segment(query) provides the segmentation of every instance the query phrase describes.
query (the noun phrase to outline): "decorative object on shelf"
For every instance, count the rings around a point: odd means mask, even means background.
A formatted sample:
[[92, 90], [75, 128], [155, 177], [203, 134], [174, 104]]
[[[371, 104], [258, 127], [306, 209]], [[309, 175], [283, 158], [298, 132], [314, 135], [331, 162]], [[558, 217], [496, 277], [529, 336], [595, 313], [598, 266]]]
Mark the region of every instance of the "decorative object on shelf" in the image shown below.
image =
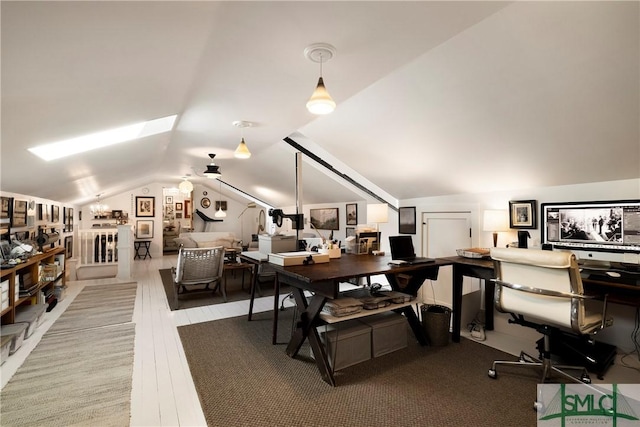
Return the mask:
[[12, 227], [22, 227], [27, 225], [27, 201], [23, 200], [14, 200], [12, 219], [11, 223]]
[[180, 183], [178, 187], [180, 192], [184, 194], [189, 195], [193, 189], [194, 188], [192, 183], [188, 180], [188, 177], [190, 177], [190, 174], [187, 174], [187, 175], [183, 177], [183, 181], [181, 182]]
[[520, 201], [509, 201], [509, 222], [510, 228], [517, 229], [533, 229], [537, 228], [537, 217], [536, 212], [537, 200], [524, 200]]
[[509, 230], [508, 221], [508, 210], [484, 210], [483, 229], [484, 231], [488, 231], [493, 233], [493, 247], [497, 247], [498, 232], [504, 232]]
[[211, 202], [209, 198], [205, 197], [201, 199], [200, 203], [202, 207], [206, 209], [210, 207], [211, 206]]
[[211, 158], [211, 162], [208, 166], [207, 164], [207, 169], [203, 172], [207, 178], [214, 179], [221, 177], [221, 174], [220, 167], [215, 164], [214, 161], [216, 154], [211, 154], [210, 152], [209, 157]]
[[314, 228], [318, 229], [329, 230], [339, 230], [339, 218], [338, 216], [339, 212], [339, 208], [321, 208], [319, 209], [310, 209], [310, 221]]
[[398, 216], [399, 220], [399, 234], [416, 234], [416, 207], [400, 207]]
[[154, 220], [137, 220], [136, 225], [136, 239], [148, 239], [153, 238], [153, 226]]
[[336, 50], [332, 45], [325, 43], [318, 43], [308, 46], [304, 51], [304, 56], [311, 61], [320, 64], [320, 76], [316, 87], [311, 97], [305, 106], [311, 114], [321, 115], [328, 114], [334, 111], [336, 104], [329, 94], [325, 87], [322, 75], [322, 64], [332, 59], [335, 54]]
[[[214, 215], [217, 218], [222, 218], [226, 217], [226, 213], [222, 208], [221, 192], [222, 182], [218, 179], [220, 187], [219, 193], [220, 201], [216, 203], [217, 210], [216, 211]], [[226, 209], [226, 201], [225, 203], [225, 211]]]
[[165, 196], [165, 204], [173, 204], [173, 197], [171, 196]]
[[100, 198], [102, 194], [97, 194], [96, 197], [97, 201], [96, 203], [91, 205], [90, 208], [91, 215], [92, 215], [96, 218], [104, 218], [107, 214], [108, 206], [102, 203], [101, 202]]
[[241, 141], [236, 149], [234, 153], [234, 157], [242, 159], [246, 159], [250, 158], [251, 154], [245, 142], [243, 132], [244, 127], [252, 127], [253, 123], [246, 121], [235, 121], [231, 124], [241, 129]]
[[357, 204], [353, 203], [355, 204], [347, 204], [346, 207], [346, 225], [357, 225]]
[[136, 217], [155, 217], [155, 197], [151, 196], [150, 197], [136, 196]]

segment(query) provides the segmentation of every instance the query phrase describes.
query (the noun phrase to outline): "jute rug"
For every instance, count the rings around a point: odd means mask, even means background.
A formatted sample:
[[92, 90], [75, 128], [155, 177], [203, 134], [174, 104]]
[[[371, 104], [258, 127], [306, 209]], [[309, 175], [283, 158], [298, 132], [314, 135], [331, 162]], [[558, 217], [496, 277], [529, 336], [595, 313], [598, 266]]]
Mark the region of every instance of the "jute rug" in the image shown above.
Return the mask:
[[[251, 278], [248, 272], [245, 273], [245, 279], [244, 290], [242, 287], [242, 273], [238, 271], [227, 273], [227, 302], [246, 300], [250, 298], [250, 282]], [[225, 302], [222, 294], [220, 290], [215, 291], [203, 292], [199, 291], [186, 294], [180, 298], [180, 308], [184, 309], [219, 304]], [[174, 294], [172, 278], [170, 269], [160, 269], [159, 271], [167, 298], [171, 311], [176, 310], [176, 303]], [[262, 296], [273, 296], [274, 290], [273, 281], [267, 281], [261, 284], [261, 290]], [[282, 292], [288, 292], [289, 287], [283, 287]], [[255, 296], [258, 297], [257, 291]]]
[[76, 298], [50, 328], [47, 334], [73, 331], [79, 329], [87, 329], [121, 323], [131, 322], [132, 318], [137, 288], [136, 282], [99, 285], [88, 285], [78, 294]]
[[[532, 407], [536, 397], [537, 374], [528, 370], [509, 371], [503, 368], [497, 380], [488, 379], [487, 372], [493, 360], [514, 357], [470, 340], [442, 347], [422, 347], [410, 339], [409, 347], [336, 372], [337, 388], [323, 382], [314, 362], [307, 355], [309, 351], [305, 344], [296, 360], [285, 356], [285, 345], [271, 345], [271, 311], [254, 315], [255, 320], [250, 322], [241, 317], [179, 327], [179, 332], [204, 412], [209, 426], [509, 426], [536, 426], [536, 414]], [[281, 314], [279, 341], [286, 341], [290, 330], [292, 309], [288, 309]]]
[[[122, 285], [103, 285], [86, 287], [44, 336], [0, 394], [1, 403], [0, 418], [3, 426], [129, 426], [135, 331], [135, 325], [131, 322], [136, 290], [136, 283]], [[94, 298], [100, 299], [106, 307], [95, 307], [92, 311], [86, 308], [97, 304]], [[98, 312], [99, 322], [92, 318], [93, 310]], [[63, 326], [54, 329], [60, 320]]]

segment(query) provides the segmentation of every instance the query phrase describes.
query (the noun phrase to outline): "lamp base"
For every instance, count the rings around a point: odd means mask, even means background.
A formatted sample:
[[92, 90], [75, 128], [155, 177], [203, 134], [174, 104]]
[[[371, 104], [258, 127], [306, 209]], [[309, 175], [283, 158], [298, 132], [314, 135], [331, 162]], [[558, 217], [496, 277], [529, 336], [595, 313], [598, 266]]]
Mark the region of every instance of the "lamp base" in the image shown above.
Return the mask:
[[493, 234], [493, 247], [497, 247], [498, 234], [499, 233], [495, 232]]

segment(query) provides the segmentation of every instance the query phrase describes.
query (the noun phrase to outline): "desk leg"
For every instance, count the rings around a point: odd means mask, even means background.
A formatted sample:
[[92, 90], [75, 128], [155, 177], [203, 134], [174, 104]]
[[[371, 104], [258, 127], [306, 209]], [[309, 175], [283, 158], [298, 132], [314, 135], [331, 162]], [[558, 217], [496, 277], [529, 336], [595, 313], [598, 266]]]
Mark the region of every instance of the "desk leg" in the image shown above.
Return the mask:
[[332, 386], [336, 386], [335, 380], [329, 364], [328, 357], [321, 342], [319, 335], [315, 326], [320, 313], [326, 301], [325, 297], [314, 295], [308, 305], [302, 289], [294, 288], [293, 292], [296, 303], [299, 316], [296, 322], [296, 328], [286, 350], [286, 354], [291, 357], [296, 356], [305, 339], [308, 339], [314, 355], [315, 362], [323, 380]]
[[404, 314], [408, 321], [416, 338], [420, 344], [420, 345], [424, 346], [428, 345], [428, 340], [425, 332], [421, 324], [414, 311], [412, 306], [407, 306], [397, 311], [404, 313]]
[[485, 289], [485, 299], [484, 303], [485, 313], [485, 330], [494, 330], [494, 300], [495, 284], [492, 280], [484, 279]]
[[248, 317], [248, 321], [252, 321], [252, 312], [254, 303], [256, 287], [257, 285], [257, 280], [258, 266], [257, 264], [253, 264], [253, 270], [251, 283], [250, 298], [250, 303]]
[[279, 305], [279, 301], [280, 285], [278, 276], [276, 273], [274, 284], [274, 299], [273, 316], [272, 339], [272, 343], [273, 345], [277, 344], [277, 335], [278, 321]]
[[459, 268], [455, 263], [453, 266], [453, 302], [452, 313], [453, 317], [452, 332], [452, 341], [458, 343], [460, 342], [461, 318], [462, 295], [463, 291], [463, 275]]

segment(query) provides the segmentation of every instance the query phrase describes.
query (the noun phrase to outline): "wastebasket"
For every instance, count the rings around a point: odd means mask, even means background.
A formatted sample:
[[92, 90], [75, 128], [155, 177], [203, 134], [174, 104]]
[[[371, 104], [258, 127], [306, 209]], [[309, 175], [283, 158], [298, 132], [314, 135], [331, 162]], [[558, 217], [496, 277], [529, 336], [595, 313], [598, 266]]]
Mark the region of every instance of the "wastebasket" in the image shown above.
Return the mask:
[[449, 342], [449, 330], [451, 313], [451, 309], [445, 306], [439, 305], [429, 305], [423, 304], [421, 308], [422, 325], [430, 345], [435, 346], [446, 346]]

